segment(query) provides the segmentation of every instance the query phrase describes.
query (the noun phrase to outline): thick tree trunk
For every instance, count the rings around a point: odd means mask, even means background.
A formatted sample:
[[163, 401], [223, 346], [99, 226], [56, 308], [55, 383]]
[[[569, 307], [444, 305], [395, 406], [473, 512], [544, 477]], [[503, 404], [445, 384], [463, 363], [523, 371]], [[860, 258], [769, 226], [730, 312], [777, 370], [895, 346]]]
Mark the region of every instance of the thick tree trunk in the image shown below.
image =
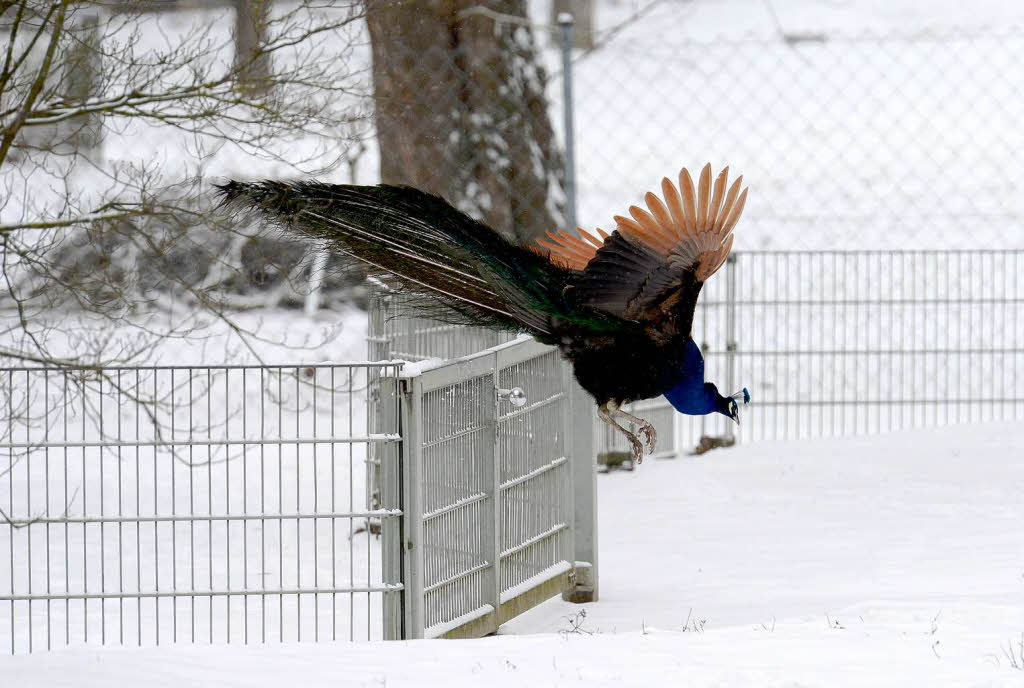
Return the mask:
[[525, 17], [524, 0], [419, 0], [370, 6], [369, 15], [382, 182], [410, 184], [438, 194], [502, 232], [525, 243], [562, 222], [562, 158], [555, 143], [544, 94], [546, 75], [536, 61], [532, 31], [520, 22], [507, 21], [507, 17]]

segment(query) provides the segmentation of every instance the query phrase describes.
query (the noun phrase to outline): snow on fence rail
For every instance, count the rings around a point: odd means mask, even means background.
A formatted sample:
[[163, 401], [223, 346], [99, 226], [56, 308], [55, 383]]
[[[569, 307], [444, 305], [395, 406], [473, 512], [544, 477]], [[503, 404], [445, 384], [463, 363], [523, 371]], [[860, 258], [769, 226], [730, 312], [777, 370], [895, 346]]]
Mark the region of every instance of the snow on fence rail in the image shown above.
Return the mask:
[[[398, 539], [378, 539], [366, 526], [368, 522], [390, 524], [401, 518], [396, 490], [384, 490], [372, 507], [364, 485], [366, 447], [400, 445], [397, 425], [365, 432], [365, 398], [371, 370], [379, 386], [396, 385], [399, 364], [364, 364], [112, 368], [30, 367], [0, 369], [0, 550], [10, 563], [0, 567], [0, 643], [18, 653], [83, 642], [149, 645], [171, 642], [260, 642], [393, 637], [398, 618], [384, 613], [397, 607], [403, 583], [384, 562], [397, 556]], [[398, 452], [378, 452], [387, 474], [397, 473]]]

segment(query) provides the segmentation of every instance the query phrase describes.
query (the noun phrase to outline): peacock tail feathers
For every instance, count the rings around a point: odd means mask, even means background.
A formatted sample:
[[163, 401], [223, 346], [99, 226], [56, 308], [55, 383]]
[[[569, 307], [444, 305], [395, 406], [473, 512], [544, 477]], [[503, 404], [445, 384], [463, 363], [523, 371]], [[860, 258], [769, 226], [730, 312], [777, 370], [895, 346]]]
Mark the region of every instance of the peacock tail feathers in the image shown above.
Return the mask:
[[576, 313], [566, 305], [563, 293], [572, 271], [512, 242], [449, 205], [439, 197], [409, 187], [384, 185], [374, 186], [333, 185], [312, 181], [289, 182], [265, 181], [251, 183], [232, 181], [218, 187], [226, 205], [258, 210], [286, 230], [298, 231], [325, 244], [329, 249], [361, 261], [372, 275], [407, 293], [432, 297], [420, 302], [429, 315], [448, 322], [527, 332], [543, 338], [551, 336], [554, 321], [593, 321], [598, 328], [607, 319], [599, 313]]

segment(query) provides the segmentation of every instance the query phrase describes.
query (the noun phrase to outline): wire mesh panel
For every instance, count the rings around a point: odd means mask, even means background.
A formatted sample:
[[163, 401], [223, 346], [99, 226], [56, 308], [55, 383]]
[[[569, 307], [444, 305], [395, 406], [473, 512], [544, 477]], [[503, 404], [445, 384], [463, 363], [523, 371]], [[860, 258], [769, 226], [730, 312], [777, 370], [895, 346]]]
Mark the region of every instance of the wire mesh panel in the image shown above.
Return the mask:
[[[745, 413], [741, 436], [750, 439], [875, 433], [925, 426], [1024, 418], [1024, 399], [1019, 384], [1024, 368], [1024, 251], [900, 251], [896, 252], [784, 252], [740, 253], [727, 268], [726, 278], [712, 280], [701, 304], [702, 339], [713, 343], [707, 355], [709, 379], [735, 380], [735, 387], [747, 386], [756, 400]], [[736, 293], [729, 299], [730, 280]]]
[[431, 358], [450, 359], [477, 353], [491, 347], [514, 339], [516, 334], [486, 328], [455, 325], [415, 315], [408, 298], [399, 294], [376, 293], [371, 300], [368, 336], [371, 360], [399, 359], [413, 361], [418, 361]]
[[409, 637], [480, 635], [493, 631], [502, 622], [561, 591], [573, 566], [571, 467], [564, 451], [569, 430], [565, 367], [554, 349], [522, 339], [412, 375], [406, 401], [408, 430], [406, 447], [413, 499], [406, 507], [406, 532], [410, 533], [407, 626]]
[[[383, 571], [382, 560], [397, 558], [398, 538], [380, 540], [366, 529], [367, 518], [392, 522], [400, 516], [396, 489], [384, 490], [381, 504], [371, 508], [364, 501], [365, 446], [398, 443], [397, 425], [365, 433], [365, 391], [369, 365], [276, 367], [161, 367], [106, 369], [9, 368], [1, 370], [5, 427], [0, 433], [0, 548], [10, 560], [0, 571], [0, 641], [17, 653], [82, 642], [149, 645], [173, 642], [268, 642], [382, 637], [385, 599], [399, 596], [401, 580]], [[384, 366], [393, 387], [399, 366]], [[385, 472], [397, 475], [394, 452]]]
[[494, 559], [487, 543], [493, 536], [494, 393], [492, 375], [488, 374], [459, 381], [425, 392], [422, 401], [422, 496], [423, 548], [424, 623], [426, 628], [434, 627], [480, 608], [491, 600], [486, 569]]
[[571, 496], [569, 492], [570, 470], [565, 449], [565, 394], [562, 364], [556, 350], [550, 349], [539, 355], [527, 350], [532, 356], [523, 360], [512, 350], [499, 350], [497, 380], [500, 389], [521, 388], [525, 395], [525, 405], [517, 407], [504, 398], [500, 403], [497, 427], [497, 460], [500, 472], [500, 588], [503, 601], [529, 585], [568, 569], [571, 556], [569, 532]]

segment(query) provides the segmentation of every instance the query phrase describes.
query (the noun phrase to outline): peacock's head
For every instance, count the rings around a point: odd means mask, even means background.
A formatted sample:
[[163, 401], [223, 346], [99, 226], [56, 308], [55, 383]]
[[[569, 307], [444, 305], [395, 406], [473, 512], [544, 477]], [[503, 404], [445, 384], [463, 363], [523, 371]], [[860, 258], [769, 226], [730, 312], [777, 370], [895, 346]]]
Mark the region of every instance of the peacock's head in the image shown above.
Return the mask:
[[750, 400], [750, 395], [747, 389], [743, 387], [742, 391], [721, 398], [718, 410], [719, 412], [733, 420], [739, 425], [740, 424], [739, 411], [739, 401], [742, 400], [745, 406]]

